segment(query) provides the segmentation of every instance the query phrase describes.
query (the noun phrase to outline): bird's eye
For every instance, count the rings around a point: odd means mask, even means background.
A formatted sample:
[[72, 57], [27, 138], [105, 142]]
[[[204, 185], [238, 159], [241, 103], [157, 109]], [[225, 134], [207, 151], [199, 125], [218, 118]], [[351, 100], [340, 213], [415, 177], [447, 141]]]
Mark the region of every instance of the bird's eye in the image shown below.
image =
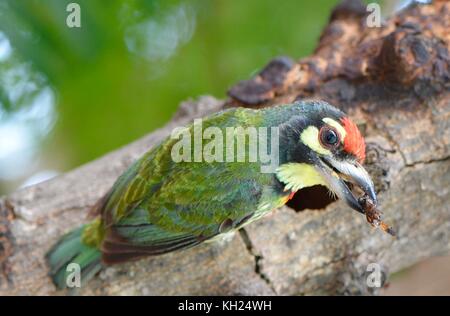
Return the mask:
[[325, 126], [321, 128], [319, 136], [320, 142], [324, 147], [328, 148], [332, 148], [336, 147], [339, 143], [340, 141], [340, 137], [338, 132], [333, 128], [328, 126]]

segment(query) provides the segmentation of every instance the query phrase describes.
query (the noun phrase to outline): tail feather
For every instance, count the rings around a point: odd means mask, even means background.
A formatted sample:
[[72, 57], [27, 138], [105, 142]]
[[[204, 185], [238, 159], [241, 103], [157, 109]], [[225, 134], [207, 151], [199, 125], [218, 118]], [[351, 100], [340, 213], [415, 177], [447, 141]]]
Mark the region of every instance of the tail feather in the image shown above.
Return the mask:
[[80, 271], [81, 285], [85, 284], [102, 268], [100, 251], [96, 248], [85, 245], [82, 241], [82, 233], [86, 226], [86, 225], [70, 232], [61, 238], [61, 240], [50, 249], [46, 256], [47, 261], [50, 268], [49, 274], [52, 278], [53, 282], [59, 289], [63, 289], [67, 287], [67, 278], [72, 271], [66, 271], [69, 264], [74, 263], [79, 265]]

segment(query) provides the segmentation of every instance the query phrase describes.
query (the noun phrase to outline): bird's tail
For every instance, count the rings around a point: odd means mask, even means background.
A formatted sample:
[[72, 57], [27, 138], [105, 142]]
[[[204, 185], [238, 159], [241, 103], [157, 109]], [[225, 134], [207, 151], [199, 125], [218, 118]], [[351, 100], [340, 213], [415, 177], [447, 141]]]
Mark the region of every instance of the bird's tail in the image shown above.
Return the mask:
[[93, 224], [88, 224], [80, 227], [63, 236], [49, 251], [46, 256], [46, 259], [50, 269], [49, 273], [54, 283], [59, 289], [63, 289], [67, 287], [77, 287], [86, 284], [94, 275], [100, 271], [102, 267], [101, 260], [101, 253], [95, 245], [87, 245], [85, 241], [85, 230], [91, 228]]

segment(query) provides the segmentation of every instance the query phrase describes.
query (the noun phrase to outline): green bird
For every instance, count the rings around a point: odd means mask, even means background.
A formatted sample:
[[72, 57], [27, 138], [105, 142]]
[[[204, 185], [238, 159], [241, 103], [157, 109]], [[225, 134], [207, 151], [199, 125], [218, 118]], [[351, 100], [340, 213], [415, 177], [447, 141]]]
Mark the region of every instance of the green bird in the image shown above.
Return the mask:
[[[283, 205], [300, 189], [316, 185], [323, 185], [357, 211], [364, 214], [364, 210], [348, 186], [348, 181], [359, 187], [376, 204], [376, 196], [371, 179], [361, 164], [365, 157], [365, 142], [357, 127], [343, 112], [324, 102], [312, 101], [282, 105], [263, 109], [232, 108], [214, 114], [177, 131], [142, 156], [121, 175], [110, 190], [90, 211], [97, 217], [90, 223], [82, 226], [63, 236], [58, 243], [51, 248], [46, 257], [54, 284], [59, 288], [66, 288], [67, 266], [71, 263], [78, 264], [81, 272], [81, 283], [84, 284], [104, 266], [189, 248], [232, 232], [260, 218]], [[254, 147], [255, 138], [258, 146]]]

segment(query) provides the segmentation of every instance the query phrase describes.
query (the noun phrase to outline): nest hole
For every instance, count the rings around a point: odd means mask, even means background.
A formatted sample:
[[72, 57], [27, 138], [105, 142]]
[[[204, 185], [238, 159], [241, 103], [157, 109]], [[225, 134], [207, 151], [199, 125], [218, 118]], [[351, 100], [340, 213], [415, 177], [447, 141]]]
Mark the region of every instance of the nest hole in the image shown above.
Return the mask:
[[321, 185], [315, 185], [315, 186], [304, 188], [298, 191], [290, 201], [286, 205], [291, 208], [298, 212], [302, 211], [306, 209], [319, 210], [326, 208], [330, 204], [337, 200], [337, 198], [332, 196], [331, 195], [326, 187]]

